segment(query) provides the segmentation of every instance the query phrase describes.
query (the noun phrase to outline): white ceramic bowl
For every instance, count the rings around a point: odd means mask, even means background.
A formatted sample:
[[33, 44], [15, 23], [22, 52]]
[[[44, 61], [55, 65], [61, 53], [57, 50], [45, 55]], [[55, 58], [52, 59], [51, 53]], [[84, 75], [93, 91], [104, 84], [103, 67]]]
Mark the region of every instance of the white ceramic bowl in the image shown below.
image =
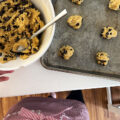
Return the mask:
[[[13, 70], [23, 67], [25, 67], [35, 62], [41, 57], [42, 57], [49, 47], [52, 41], [54, 35], [55, 29], [55, 25], [53, 25], [50, 27], [43, 33], [42, 38], [42, 42], [40, 48], [40, 49], [36, 54], [32, 55], [27, 59], [26, 60], [22, 60], [19, 58], [16, 60], [14, 60], [4, 64], [0, 64], [0, 70]], [[36, 7], [40, 10], [44, 17], [46, 23], [50, 21], [55, 15], [55, 14], [52, 3], [51, 4], [51, 0], [31, 0]]]

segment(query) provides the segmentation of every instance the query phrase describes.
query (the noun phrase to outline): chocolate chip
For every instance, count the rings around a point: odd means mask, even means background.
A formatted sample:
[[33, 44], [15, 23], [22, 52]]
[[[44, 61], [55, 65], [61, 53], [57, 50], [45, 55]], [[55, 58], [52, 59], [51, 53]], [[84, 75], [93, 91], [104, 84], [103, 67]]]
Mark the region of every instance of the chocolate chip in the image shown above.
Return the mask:
[[101, 63], [108, 62], [105, 60], [100, 60]]
[[35, 48], [33, 48], [33, 51], [37, 52], [38, 50]]
[[28, 17], [30, 13], [27, 11], [26, 12]]
[[0, 36], [1, 38], [5, 38], [5, 36]]
[[0, 23], [2, 23], [2, 20], [0, 20]]
[[38, 21], [36, 19], [35, 23], [38, 24]]
[[12, 22], [13, 26], [15, 23], [15, 18]]
[[38, 31], [40, 28], [40, 24], [38, 27]]
[[21, 20], [23, 21], [24, 19], [22, 16]]
[[109, 29], [110, 32], [112, 29]]
[[24, 55], [25, 55], [25, 53], [17, 52], [16, 54], [17, 56]]
[[0, 47], [1, 46], [4, 44], [0, 43]]
[[20, 27], [16, 25], [12, 26], [16, 29]]
[[7, 27], [7, 31], [11, 31], [11, 26], [9, 24]]
[[20, 15], [21, 14], [18, 15], [13, 19], [12, 24], [14, 25], [16, 20]]
[[15, 34], [16, 33], [12, 33], [11, 36], [14, 36]]
[[5, 10], [5, 8], [4, 6], [0, 12], [0, 16], [2, 16], [5, 12], [4, 8]]
[[32, 36], [33, 33], [33, 29], [30, 29], [29, 32]]
[[112, 33], [109, 34], [112, 35]]
[[20, 9], [20, 4], [16, 4], [16, 6], [15, 4], [13, 10], [16, 11], [19, 9]]
[[108, 61], [104, 60], [98, 60], [99, 64], [105, 66], [105, 63]]
[[25, 0], [21, 0], [21, 4], [24, 5], [28, 4], [28, 1]]
[[32, 32], [33, 32], [33, 29], [28, 30]]
[[19, 11], [20, 14], [23, 14], [24, 12], [23, 8], [22, 10]]
[[9, 40], [5, 39], [5, 42], [9, 42]]
[[102, 34], [104, 31], [104, 29], [102, 29], [101, 32]]
[[27, 25], [27, 28], [30, 29], [30, 25]]
[[9, 16], [3, 18], [4, 22], [5, 22], [9, 21], [11, 17]]
[[13, 58], [13, 57], [10, 53], [9, 55], [5, 55], [5, 58], [10, 57], [8, 58]]
[[11, 55], [11, 56], [8, 57], [13, 58], [15, 57]]
[[16, 11], [17, 11], [17, 7], [14, 7], [13, 10]]
[[61, 56], [64, 56], [64, 54], [67, 54], [67, 50], [65, 49], [64, 48], [61, 52], [60, 50]]
[[0, 56], [2, 56], [2, 53], [0, 53]]
[[109, 32], [107, 32], [106, 35], [107, 37], [109, 34]]
[[4, 26], [0, 27], [3, 29], [6, 29], [6, 27]]
[[79, 26], [81, 24], [77, 23], [76, 26]]
[[0, 45], [0, 49], [4, 49], [5, 47], [1, 42]]
[[14, 2], [18, 2], [18, 0], [11, 0]]
[[18, 42], [20, 39], [18, 36], [15, 38], [15, 42]]
[[67, 50], [65, 49], [63, 49], [63, 53], [66, 54], [67, 54]]
[[8, 3], [4, 3], [8, 6], [12, 5], [9, 3]]
[[24, 36], [24, 32], [22, 32], [21, 35]]
[[103, 56], [105, 54], [101, 53], [100, 56]]
[[5, 55], [5, 57], [9, 57], [9, 55]]
[[21, 34], [23, 38], [24, 35], [26, 37], [27, 36], [26, 32], [22, 32]]
[[2, 59], [5, 61], [9, 60], [5, 57]]
[[103, 37], [102, 33], [101, 32], [100, 36]]
[[35, 8], [33, 4], [29, 7], [31, 8]]
[[1, 46], [2, 51], [5, 47], [6, 46]]

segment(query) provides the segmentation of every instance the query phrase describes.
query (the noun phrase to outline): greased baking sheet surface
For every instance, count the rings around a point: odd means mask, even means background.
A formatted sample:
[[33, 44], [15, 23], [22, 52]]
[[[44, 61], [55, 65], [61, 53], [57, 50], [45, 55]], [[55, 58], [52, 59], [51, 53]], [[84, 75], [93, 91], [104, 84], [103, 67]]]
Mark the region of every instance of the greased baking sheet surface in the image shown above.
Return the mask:
[[[54, 2], [54, 5], [56, 13], [57, 14], [61, 11], [66, 8], [68, 12], [68, 14], [63, 18], [59, 21], [57, 22], [55, 35], [52, 43], [49, 49], [46, 54], [45, 54], [41, 60], [43, 66], [49, 69], [58, 70], [67, 72], [78, 73], [82, 72], [95, 74], [111, 76], [116, 77], [120, 77], [120, 19], [120, 11], [115, 11], [111, 10], [108, 8], [109, 0], [84, 0], [84, 2], [80, 6], [75, 4], [71, 2], [73, 0], [56, 0], [56, 2]], [[58, 52], [59, 48], [64, 45], [69, 45], [73, 47], [75, 51], [75, 52], [71, 59], [68, 61], [63, 60], [62, 58], [58, 56]], [[117, 38], [109, 40], [104, 40], [106, 39], [101, 38], [100, 34], [102, 29], [105, 26], [111, 26], [115, 28], [118, 32], [118, 34]], [[75, 30], [72, 28], [68, 26], [67, 21], [68, 17], [72, 15], [81, 15], [83, 18], [83, 22], [82, 26], [79, 30]], [[97, 64], [95, 58], [95, 56], [98, 51], [103, 51], [108, 53], [110, 58], [109, 64], [106, 66], [102, 66]]]

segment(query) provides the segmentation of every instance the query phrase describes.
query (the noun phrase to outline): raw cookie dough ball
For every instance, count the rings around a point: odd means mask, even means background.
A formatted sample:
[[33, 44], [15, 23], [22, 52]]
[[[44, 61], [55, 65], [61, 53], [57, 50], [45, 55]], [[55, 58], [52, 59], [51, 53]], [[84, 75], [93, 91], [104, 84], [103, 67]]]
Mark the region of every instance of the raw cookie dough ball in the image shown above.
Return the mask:
[[117, 37], [117, 31], [112, 27], [104, 27], [102, 31], [101, 36], [106, 39], [110, 39], [116, 37]]
[[108, 54], [105, 52], [98, 52], [96, 55], [96, 59], [98, 64], [101, 65], [106, 66], [108, 64], [109, 58]]
[[113, 10], [119, 10], [120, 8], [120, 0], [110, 0], [109, 4], [109, 8]]
[[79, 29], [81, 27], [82, 23], [82, 17], [78, 15], [73, 15], [75, 16], [70, 16], [67, 21], [68, 24], [75, 29]]
[[60, 56], [66, 60], [68, 60], [73, 56], [74, 52], [74, 50], [71, 46], [67, 45], [62, 47], [61, 47], [59, 51], [59, 56]]
[[72, 0], [72, 2], [78, 4], [79, 5], [85, 0]]

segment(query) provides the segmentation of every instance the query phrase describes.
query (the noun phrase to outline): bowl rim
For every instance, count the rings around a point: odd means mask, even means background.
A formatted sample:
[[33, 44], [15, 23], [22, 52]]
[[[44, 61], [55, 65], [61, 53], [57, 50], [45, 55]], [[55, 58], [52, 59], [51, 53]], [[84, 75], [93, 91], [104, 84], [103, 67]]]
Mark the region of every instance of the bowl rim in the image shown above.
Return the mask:
[[[25, 65], [17, 66], [19, 67], [15, 67], [11, 68], [13, 67], [9, 68], [7, 67], [3, 68], [5, 67], [1, 68], [0, 69], [0, 70], [4, 70], [3, 71], [7, 70], [7, 71], [11, 70], [15, 70], [26, 67], [34, 63], [38, 60], [45, 54], [52, 42], [54, 36], [55, 30], [55, 26], [57, 25], [53, 24], [52, 26], [52, 30], [51, 35], [49, 39], [50, 39], [49, 42], [46, 46], [46, 47], [43, 51], [40, 56], [27, 64], [27, 62]], [[52, 0], [48, 0], [50, 8], [51, 8], [51, 11], [52, 17], [55, 17], [55, 13], [52, 2], [50, 1]]]

